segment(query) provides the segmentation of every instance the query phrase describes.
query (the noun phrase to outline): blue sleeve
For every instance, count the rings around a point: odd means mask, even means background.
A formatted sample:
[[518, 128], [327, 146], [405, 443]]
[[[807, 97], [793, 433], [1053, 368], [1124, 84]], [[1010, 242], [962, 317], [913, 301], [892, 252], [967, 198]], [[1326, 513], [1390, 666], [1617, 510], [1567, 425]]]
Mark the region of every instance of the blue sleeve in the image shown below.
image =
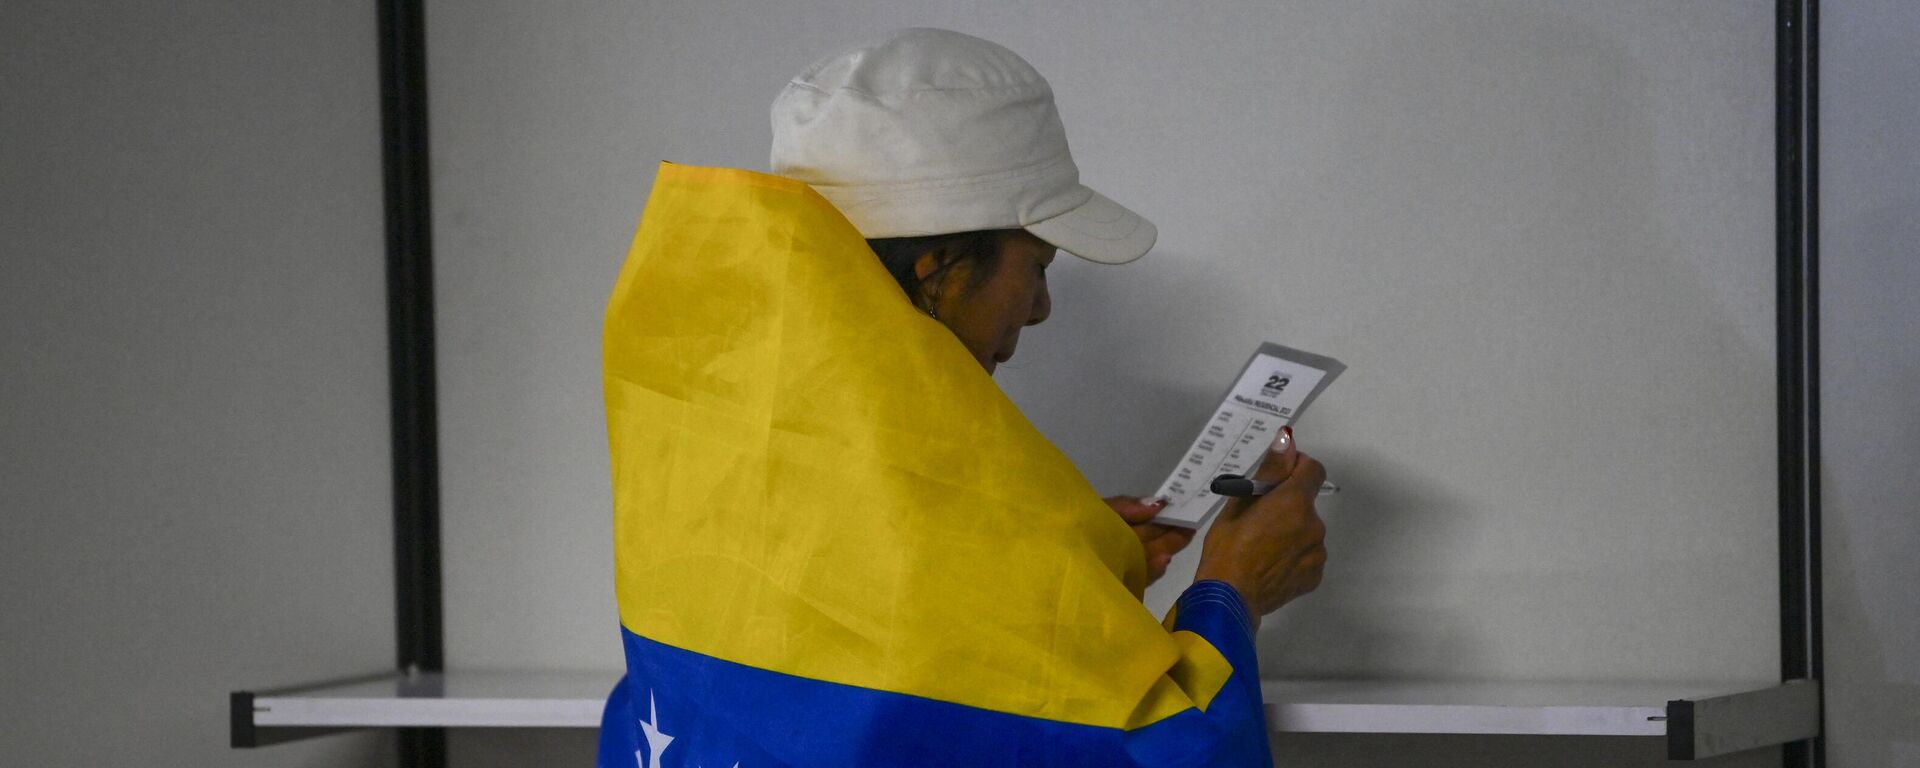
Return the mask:
[[1190, 710], [1131, 733], [1127, 750], [1137, 765], [1173, 766], [1270, 767], [1272, 762], [1254, 638], [1255, 627], [1250, 609], [1235, 589], [1223, 582], [1203, 579], [1185, 590], [1175, 607], [1173, 630], [1194, 632], [1214, 647], [1232, 665], [1232, 675], [1204, 710]]

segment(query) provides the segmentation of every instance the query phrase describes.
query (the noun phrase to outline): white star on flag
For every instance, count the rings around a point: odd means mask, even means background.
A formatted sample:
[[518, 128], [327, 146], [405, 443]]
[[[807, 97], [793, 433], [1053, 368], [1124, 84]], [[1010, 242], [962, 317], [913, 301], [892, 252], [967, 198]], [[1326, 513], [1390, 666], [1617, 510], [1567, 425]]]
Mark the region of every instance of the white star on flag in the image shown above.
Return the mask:
[[653, 694], [649, 692], [649, 703], [650, 723], [647, 719], [638, 722], [647, 743], [647, 752], [652, 755], [651, 767], [646, 756], [636, 749], [635, 756], [639, 768], [658, 768], [662, 765], [661, 759], [665, 751], [675, 738], [658, 730], [658, 717]]
[[[649, 720], [637, 721], [648, 746], [646, 751], [636, 750], [634, 754], [638, 768], [663, 768], [662, 758], [665, 751], [676, 738], [660, 731], [658, 727], [659, 719], [653, 694], [649, 692]], [[739, 763], [735, 762], [731, 768], [740, 768]], [[647, 758], [650, 753], [651, 761]]]

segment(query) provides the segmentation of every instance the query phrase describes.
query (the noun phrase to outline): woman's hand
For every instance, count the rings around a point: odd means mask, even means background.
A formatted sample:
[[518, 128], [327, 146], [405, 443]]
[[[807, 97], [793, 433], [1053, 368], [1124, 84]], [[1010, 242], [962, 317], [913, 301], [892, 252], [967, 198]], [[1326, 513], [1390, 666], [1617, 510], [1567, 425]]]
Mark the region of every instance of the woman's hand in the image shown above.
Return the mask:
[[1147, 501], [1131, 496], [1115, 496], [1104, 499], [1133, 530], [1140, 539], [1145, 550], [1149, 585], [1163, 576], [1173, 556], [1190, 543], [1195, 534], [1194, 530], [1149, 522], [1165, 508], [1165, 500], [1158, 499]]
[[1268, 453], [1255, 479], [1282, 483], [1264, 496], [1232, 500], [1214, 521], [1205, 540], [1196, 579], [1216, 579], [1236, 588], [1257, 618], [1318, 587], [1327, 557], [1324, 541], [1326, 529], [1315, 509], [1315, 501], [1326, 474], [1320, 463], [1294, 448], [1289, 430], [1284, 450]]

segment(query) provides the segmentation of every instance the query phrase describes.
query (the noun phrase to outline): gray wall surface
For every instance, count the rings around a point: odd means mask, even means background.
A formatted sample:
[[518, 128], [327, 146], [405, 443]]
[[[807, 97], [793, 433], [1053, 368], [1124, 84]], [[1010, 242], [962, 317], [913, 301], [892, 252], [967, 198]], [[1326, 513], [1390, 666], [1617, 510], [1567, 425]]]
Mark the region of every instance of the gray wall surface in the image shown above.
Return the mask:
[[[1086, 180], [1155, 219], [1164, 239], [1146, 262], [1113, 270], [1063, 260], [1054, 273], [1056, 310], [999, 377], [1032, 417], [1110, 493], [1151, 491], [1254, 342], [1270, 338], [1339, 356], [1354, 367], [1303, 423], [1301, 437], [1349, 490], [1326, 505], [1335, 557], [1325, 588], [1271, 620], [1262, 641], [1270, 673], [1498, 678], [1764, 677], [1772, 673], [1770, 3], [1411, 2], [1023, 7], [928, 1], [819, 9], [739, 2], [514, 4], [497, 0], [430, 7], [450, 658], [454, 665], [617, 669], [598, 364], [599, 315], [658, 160], [765, 168], [765, 107], [786, 76], [835, 47], [900, 25], [944, 25], [1009, 44], [1053, 80]], [[389, 667], [392, 623], [376, 83], [372, 7], [194, 2], [154, 5], [23, 2], [0, 5], [0, 473], [0, 689], [8, 692], [0, 748], [7, 764], [390, 765], [390, 735], [339, 736], [242, 753], [226, 749], [225, 693]], [[1838, 767], [1920, 766], [1920, 611], [1916, 610], [1920, 339], [1919, 181], [1920, 8], [1894, 0], [1823, 2], [1823, 306], [1829, 754]], [[1660, 749], [1639, 740], [1315, 735], [1278, 738], [1281, 765], [1653, 765]], [[587, 731], [456, 731], [457, 765], [588, 764], [593, 744]], [[1769, 753], [1714, 764], [1772, 765]]]
[[[1054, 319], [1034, 330], [999, 379], [1035, 421], [1109, 493], [1150, 493], [1174, 462], [1247, 352], [1267, 338], [1333, 355], [1353, 366], [1301, 426], [1302, 445], [1325, 459], [1347, 491], [1326, 505], [1333, 559], [1322, 591], [1281, 613], [1261, 639], [1268, 674], [1485, 679], [1769, 679], [1777, 670], [1773, 401], [1772, 3], [1452, 2], [1120, 4], [848, 3], [828, 7], [737, 2], [533, 5], [497, 1], [436, 5], [430, 10], [449, 658], [454, 665], [618, 668], [598, 356], [600, 314], [659, 160], [765, 169], [768, 102], [788, 76], [834, 48], [904, 25], [946, 26], [1008, 44], [1050, 77], [1087, 182], [1156, 220], [1163, 240], [1145, 262], [1114, 270], [1063, 259], [1053, 275]], [[1490, 747], [1482, 740], [1283, 739], [1280, 757], [1397, 765], [1410, 748], [1461, 764], [1507, 748], [1548, 762], [1657, 763], [1658, 751], [1560, 739]], [[455, 755], [506, 761], [513, 750], [590, 752], [586, 735], [525, 742], [496, 734], [456, 734]], [[1177, 573], [1149, 602], [1163, 607], [1179, 587]]]
[[377, 82], [371, 4], [194, 2], [8, 2], [0, 5], [0, 457], [0, 762], [9, 765], [319, 766], [391, 764], [394, 748], [389, 735], [344, 736], [244, 753], [228, 749], [228, 691], [326, 679], [392, 667], [393, 623]]
[[1824, 0], [1821, 5], [1821, 318], [1824, 473], [1822, 479], [1828, 754], [1836, 768], [1920, 767], [1920, 557], [1920, 406], [1920, 208], [1920, 38], [1920, 4], [1898, 0]]

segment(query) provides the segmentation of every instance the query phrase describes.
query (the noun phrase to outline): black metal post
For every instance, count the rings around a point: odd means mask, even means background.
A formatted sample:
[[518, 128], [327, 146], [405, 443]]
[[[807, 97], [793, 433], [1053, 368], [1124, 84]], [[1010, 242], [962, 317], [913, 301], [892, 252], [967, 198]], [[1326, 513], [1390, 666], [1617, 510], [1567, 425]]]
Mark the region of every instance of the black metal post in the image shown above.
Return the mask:
[[[382, 119], [394, 507], [393, 512], [397, 661], [400, 670], [434, 672], [443, 670], [442, 607], [432, 273], [432, 256], [424, 17], [422, 0], [377, 0]], [[400, 764], [409, 768], [440, 768], [446, 764], [445, 729], [401, 729], [399, 736]]]
[[[1782, 680], [1822, 678], [1820, 562], [1817, 227], [1817, 0], [1776, 0], [1776, 73], [1777, 359], [1781, 669]], [[1783, 765], [1789, 768], [1817, 768], [1825, 765], [1823, 739], [1818, 737], [1783, 746]]]

